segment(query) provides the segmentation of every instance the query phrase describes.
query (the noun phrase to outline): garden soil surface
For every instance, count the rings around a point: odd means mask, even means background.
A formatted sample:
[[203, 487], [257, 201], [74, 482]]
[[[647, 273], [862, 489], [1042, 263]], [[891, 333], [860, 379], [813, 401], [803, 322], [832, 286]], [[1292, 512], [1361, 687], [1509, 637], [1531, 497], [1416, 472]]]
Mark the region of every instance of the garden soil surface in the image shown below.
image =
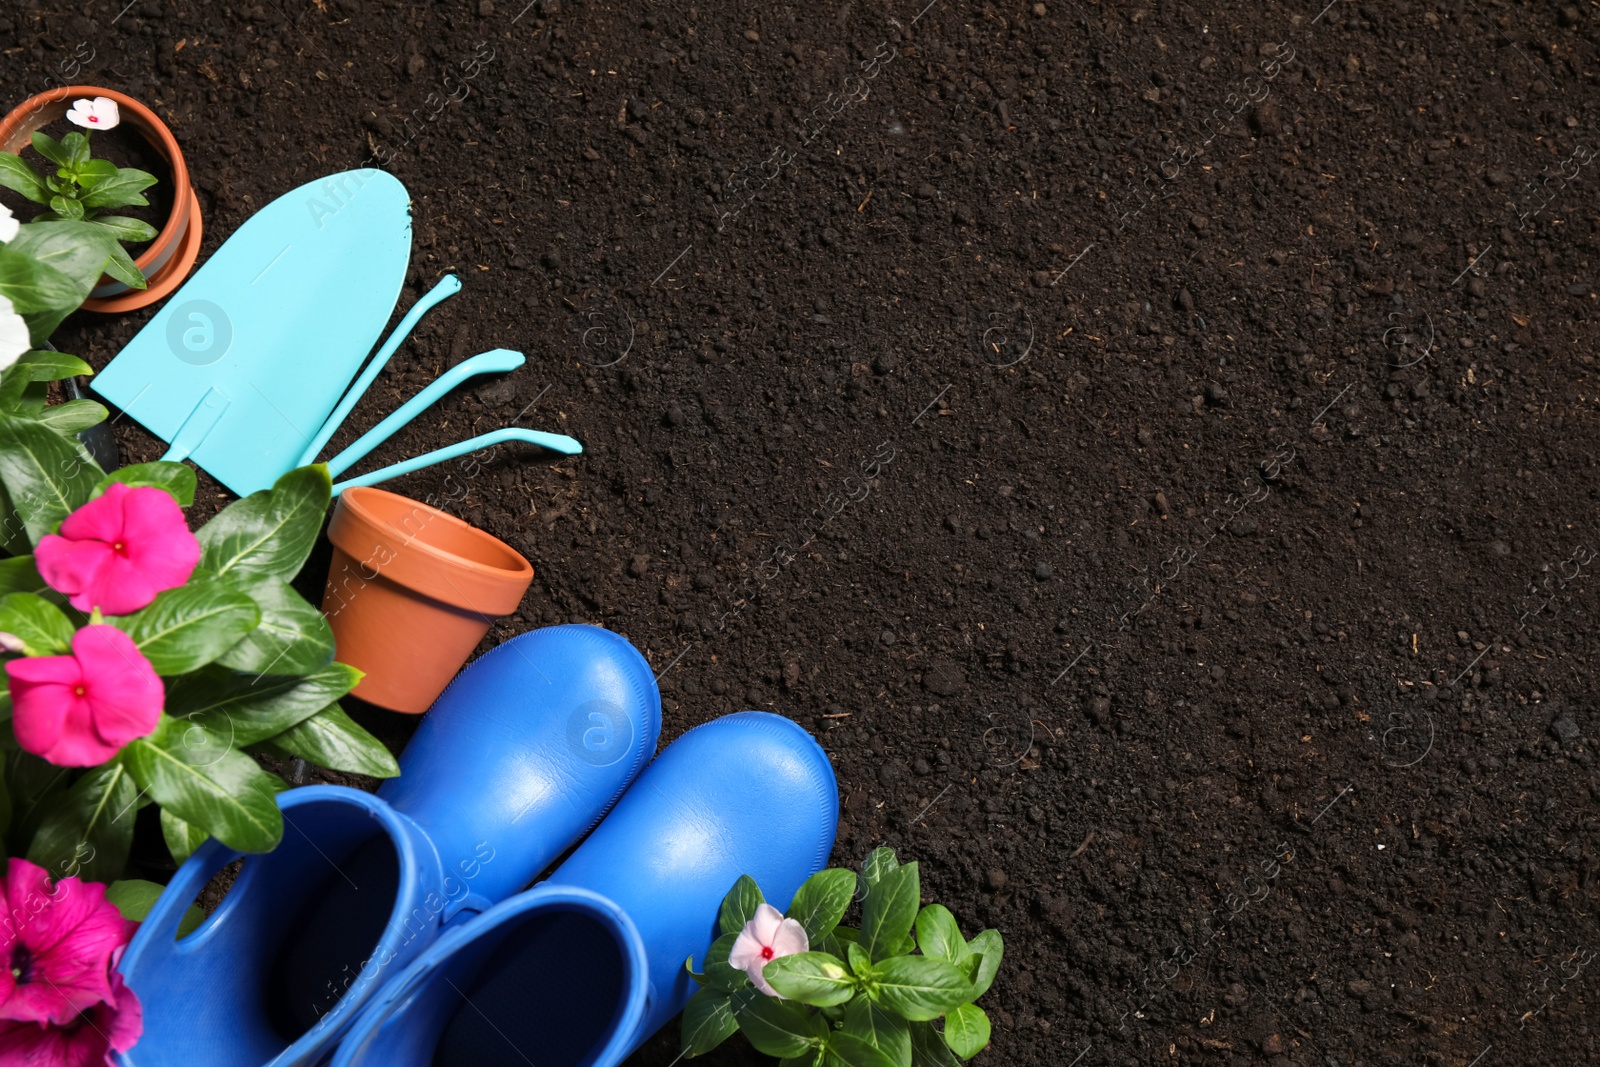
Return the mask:
[[[449, 270], [466, 288], [424, 321], [332, 444], [340, 448], [457, 360], [496, 346], [527, 352], [522, 371], [464, 387], [369, 458], [364, 470], [508, 424], [574, 434], [585, 454], [553, 464], [512, 447], [389, 483], [500, 536], [534, 561], [534, 587], [483, 647], [540, 625], [581, 620], [625, 633], [661, 673], [665, 742], [714, 717], [754, 706], [811, 728], [834, 760], [843, 806], [834, 863], [854, 865], [880, 843], [920, 862], [924, 898], [1006, 938], [985, 1064], [1495, 1065], [1600, 1063], [1599, 785], [1600, 523], [1599, 7], [1579, 2], [1036, 3], [774, 4], [321, 0], [102, 0], [45, 7], [27, 0], [0, 11], [6, 101], [58, 85], [80, 44], [95, 55], [72, 80], [121, 88], [164, 115], [184, 148], [205, 216], [205, 255], [269, 200], [307, 181], [381, 158], [413, 195], [414, 252], [400, 311]], [[102, 367], [154, 311], [73, 318], [56, 342]], [[162, 444], [120, 418], [124, 461], [156, 458]], [[413, 722], [369, 708], [360, 717], [398, 748]], [[666, 1067], [678, 1054], [673, 1026], [629, 1062]], [[767, 1063], [737, 1037], [703, 1062]], [[230, 497], [204, 476], [196, 522]], [[761, 789], [760, 767], [706, 768]]]

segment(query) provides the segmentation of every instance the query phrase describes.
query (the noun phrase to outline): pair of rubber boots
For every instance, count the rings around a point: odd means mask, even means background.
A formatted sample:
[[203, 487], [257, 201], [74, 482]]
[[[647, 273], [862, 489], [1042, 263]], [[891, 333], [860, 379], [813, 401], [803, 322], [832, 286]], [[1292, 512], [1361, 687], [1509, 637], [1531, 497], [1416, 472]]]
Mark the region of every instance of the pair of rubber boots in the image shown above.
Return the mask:
[[[784, 903], [827, 861], [837, 825], [838, 795], [828, 759], [807, 732], [781, 716], [755, 712], [732, 714], [687, 732], [647, 766], [661, 728], [659, 693], [647, 662], [624, 638], [594, 626], [541, 629], [508, 641], [471, 664], [433, 705], [400, 760], [402, 773], [374, 795], [335, 786], [307, 786], [280, 794], [285, 838], [273, 853], [246, 857], [228, 894], [200, 927], [179, 939], [181, 917], [210, 879], [240, 854], [209, 840], [183, 865], [132, 941], [119, 969], [144, 1006], [144, 1037], [120, 1061], [127, 1067], [307, 1067], [331, 1061], [337, 1067], [601, 1067], [616, 1064], [684, 1008], [692, 991], [684, 960], [701, 961], [714, 938], [721, 900], [741, 874], [753, 876], [770, 901]], [[581, 839], [582, 844], [540, 884], [522, 890]]]

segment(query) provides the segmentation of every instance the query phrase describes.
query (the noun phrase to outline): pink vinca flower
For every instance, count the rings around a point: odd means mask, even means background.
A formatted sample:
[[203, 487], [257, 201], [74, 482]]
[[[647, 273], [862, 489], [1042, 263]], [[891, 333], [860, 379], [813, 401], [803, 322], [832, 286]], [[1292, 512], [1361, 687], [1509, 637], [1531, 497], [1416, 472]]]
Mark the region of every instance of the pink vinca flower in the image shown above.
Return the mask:
[[[30, 1024], [67, 1025], [98, 1004], [117, 1002], [112, 973], [113, 960], [136, 929], [106, 897], [104, 885], [67, 877], [52, 887], [46, 870], [19, 858], [10, 859], [4, 885], [6, 918], [0, 921], [0, 1019]], [[0, 1055], [0, 1063], [18, 1062]]]
[[124, 985], [121, 976], [113, 971], [110, 976], [112, 999], [86, 1010], [62, 1027], [24, 1022], [0, 1022], [0, 1063], [15, 1064], [21, 1067], [117, 1067], [113, 1052], [126, 1052], [134, 1046], [142, 1033], [142, 1009], [136, 995]]
[[755, 987], [764, 994], [784, 999], [766, 981], [763, 974], [765, 965], [773, 959], [809, 951], [808, 936], [799, 922], [785, 917], [774, 906], [762, 903], [737, 937], [729, 955], [729, 965], [747, 973]]
[[68, 597], [73, 606], [87, 613], [97, 607], [108, 615], [124, 615], [147, 606], [161, 591], [182, 586], [191, 575], [202, 553], [198, 541], [189, 530], [177, 501], [164, 490], [113, 483], [103, 495], [79, 507], [61, 523], [58, 534], [45, 535], [36, 548], [36, 562], [42, 578], [54, 589]]
[[127, 743], [155, 730], [164, 704], [164, 686], [152, 666], [125, 632], [106, 623], [85, 626], [74, 635], [70, 655], [21, 658], [5, 664], [13, 703], [13, 727], [21, 748], [59, 766], [94, 767], [112, 758]]
[[69, 121], [79, 126], [89, 129], [108, 130], [118, 125], [120, 121], [119, 109], [115, 101], [107, 97], [102, 96], [91, 99], [77, 99], [66, 115]]

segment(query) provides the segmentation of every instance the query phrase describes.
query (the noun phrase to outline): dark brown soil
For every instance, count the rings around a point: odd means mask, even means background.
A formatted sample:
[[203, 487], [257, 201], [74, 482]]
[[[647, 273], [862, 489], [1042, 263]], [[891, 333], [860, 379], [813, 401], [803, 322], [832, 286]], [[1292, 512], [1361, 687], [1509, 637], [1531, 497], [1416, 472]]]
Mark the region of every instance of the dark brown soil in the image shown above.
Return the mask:
[[[813, 727], [834, 758], [845, 806], [835, 862], [854, 863], [880, 842], [921, 861], [926, 896], [1006, 935], [1008, 961], [991, 996], [992, 1064], [1572, 1065], [1600, 1061], [1596, 716], [1599, 339], [1597, 8], [1581, 3], [1094, 4], [761, 5], [290, 0], [229, 6], [180, 0], [90, 1], [86, 14], [27, 3], [0, 13], [8, 101], [38, 90], [81, 40], [94, 40], [101, 64], [81, 75], [147, 99], [176, 129], [201, 195], [208, 253], [258, 207], [297, 184], [381, 154], [414, 195], [415, 250], [404, 306], [448, 269], [467, 287], [419, 328], [333, 445], [348, 441], [457, 359], [498, 345], [525, 350], [531, 365], [503, 381], [466, 388], [368, 460], [375, 466], [511, 422], [578, 435], [587, 454], [550, 467], [506, 448], [478, 468], [437, 468], [391, 486], [420, 498], [469, 486], [457, 513], [524, 550], [539, 574], [522, 611], [493, 637], [575, 618], [623, 631], [661, 668], [668, 740], [707, 718], [755, 705]], [[59, 343], [102, 366], [149, 313], [71, 321]], [[154, 458], [162, 448], [124, 419], [117, 432], [128, 459]], [[668, 1032], [635, 1059], [663, 1067], [677, 1055]], [[736, 1038], [708, 1062], [760, 1062]]]

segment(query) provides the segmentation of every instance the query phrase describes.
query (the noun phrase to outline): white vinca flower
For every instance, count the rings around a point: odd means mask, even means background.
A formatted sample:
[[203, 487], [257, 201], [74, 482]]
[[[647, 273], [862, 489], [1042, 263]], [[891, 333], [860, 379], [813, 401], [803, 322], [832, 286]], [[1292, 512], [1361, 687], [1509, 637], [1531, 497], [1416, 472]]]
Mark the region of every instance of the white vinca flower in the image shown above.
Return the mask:
[[118, 125], [120, 118], [118, 107], [114, 100], [107, 97], [98, 97], [91, 99], [78, 99], [66, 116], [70, 122], [88, 129], [108, 130]]

